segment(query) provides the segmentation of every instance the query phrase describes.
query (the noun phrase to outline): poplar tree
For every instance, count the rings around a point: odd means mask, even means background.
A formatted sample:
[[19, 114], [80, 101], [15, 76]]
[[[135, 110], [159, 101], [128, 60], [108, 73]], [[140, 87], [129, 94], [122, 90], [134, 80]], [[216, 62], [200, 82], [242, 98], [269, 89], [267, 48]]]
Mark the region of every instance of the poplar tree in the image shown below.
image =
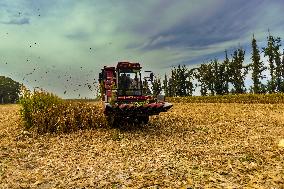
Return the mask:
[[233, 54], [232, 60], [230, 63], [230, 71], [232, 75], [231, 76], [230, 81], [234, 87], [234, 93], [241, 94], [241, 93], [245, 93], [245, 87], [244, 83], [245, 77], [247, 73], [247, 66], [246, 68], [243, 64], [244, 60], [245, 52], [242, 48], [238, 48], [240, 49], [235, 50]]
[[256, 40], [253, 34], [252, 45], [252, 52], [251, 56], [252, 64], [250, 65], [252, 69], [252, 75], [253, 85], [252, 89], [253, 93], [257, 94], [262, 93], [262, 85], [260, 79], [263, 79], [264, 77], [262, 74], [262, 73], [265, 69], [264, 64], [260, 59], [260, 52], [258, 48]]
[[186, 82], [186, 96], [192, 96], [194, 89], [195, 91], [194, 87], [193, 82], [192, 82], [194, 78], [194, 74], [195, 68], [194, 69], [190, 69], [186, 74], [186, 79], [187, 77]]
[[173, 90], [174, 92], [172, 79], [170, 76], [168, 83], [168, 95], [169, 97], [173, 97], [174, 95], [174, 94]]
[[229, 85], [230, 71], [229, 69], [230, 61], [227, 54], [227, 50], [225, 50], [225, 58], [223, 64], [225, 69], [224, 78], [225, 82], [224, 80], [225, 83], [224, 84], [224, 94], [229, 94]]
[[177, 76], [176, 74], [177, 78], [176, 76], [177, 84], [177, 95], [180, 96], [187, 96], [187, 76], [186, 74], [187, 70], [185, 66], [184, 65], [182, 66], [178, 65], [177, 70], [176, 68]]
[[201, 96], [206, 96], [208, 93], [208, 84], [205, 74], [206, 76], [207, 70], [207, 65], [205, 64], [201, 64], [200, 67], [197, 68], [197, 72], [195, 73], [194, 74], [195, 78], [197, 79], [199, 83]]
[[276, 85], [276, 92], [283, 92], [281, 87], [284, 79], [284, 75], [282, 75], [281, 57], [280, 48], [281, 44], [281, 40], [278, 36], [277, 38], [274, 38], [274, 49], [273, 47], [274, 55], [274, 59], [276, 67], [275, 69]]
[[213, 70], [214, 86], [214, 90], [216, 95], [223, 95], [228, 93], [228, 82], [226, 66], [224, 62], [220, 63], [217, 59], [215, 59], [211, 61], [211, 63], [213, 66]]
[[276, 90], [276, 82], [275, 69], [275, 65], [274, 61], [275, 57], [274, 52], [275, 41], [274, 37], [269, 34], [269, 36], [267, 38], [267, 47], [263, 48], [264, 56], [267, 57], [268, 57], [269, 65], [270, 76], [271, 78], [268, 82], [268, 86], [267, 86], [269, 94], [270, 93], [274, 93]]
[[148, 81], [145, 79], [144, 78], [142, 85], [143, 83], [143, 86], [142, 91], [144, 95], [151, 95], [151, 91], [149, 85], [148, 86]]
[[276, 92], [281, 92], [281, 84], [283, 81], [283, 79], [281, 71], [281, 58], [279, 52], [275, 52], [275, 62], [276, 66], [275, 70], [276, 84]]
[[196, 79], [197, 79], [200, 84], [198, 85], [202, 88], [201, 89], [200, 91], [202, 96], [210, 95], [214, 95], [214, 81], [213, 68], [211, 64], [210, 63], [208, 64], [204, 63], [199, 66], [201, 67], [196, 68], [197, 72], [194, 74]]
[[[281, 72], [283, 79], [284, 77], [284, 49], [282, 55], [281, 68]], [[284, 82], [282, 82], [281, 85], [281, 92], [284, 92]]]
[[178, 91], [177, 87], [178, 88], [177, 84], [178, 86], [177, 79], [177, 72], [175, 66], [173, 69], [172, 67], [171, 74], [171, 82], [170, 80], [171, 88], [171, 92], [172, 96], [175, 96], [173, 97], [177, 96], [177, 89]]
[[165, 95], [165, 96], [169, 96], [169, 86], [168, 82], [167, 75], [165, 74], [163, 82], [163, 88]]
[[153, 81], [152, 82], [152, 91], [154, 96], [156, 96], [160, 94], [162, 90], [161, 79], [159, 77], [155, 76]]

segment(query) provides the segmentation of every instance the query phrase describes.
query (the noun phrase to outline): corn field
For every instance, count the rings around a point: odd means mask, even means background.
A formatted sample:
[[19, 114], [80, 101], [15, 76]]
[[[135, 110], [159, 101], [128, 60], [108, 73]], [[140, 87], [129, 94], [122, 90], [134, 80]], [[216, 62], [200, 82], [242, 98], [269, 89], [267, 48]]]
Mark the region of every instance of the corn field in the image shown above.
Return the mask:
[[[104, 122], [100, 105], [63, 102], [52, 96], [56, 105], [49, 105], [46, 109], [36, 108], [42, 105], [33, 105], [30, 112], [37, 117], [30, 120], [32, 125], [28, 131], [23, 125], [23, 107], [19, 105], [0, 105], [0, 188], [284, 188], [284, 106], [280, 103], [205, 103], [187, 103], [187, 99], [178, 98], [183, 103], [175, 103], [171, 110], [158, 116], [152, 116], [149, 123], [141, 128], [117, 129], [105, 127], [99, 124]], [[33, 133], [48, 133], [42, 135]], [[72, 132], [66, 131], [71, 128]], [[58, 130], [54, 125], [59, 126]]]

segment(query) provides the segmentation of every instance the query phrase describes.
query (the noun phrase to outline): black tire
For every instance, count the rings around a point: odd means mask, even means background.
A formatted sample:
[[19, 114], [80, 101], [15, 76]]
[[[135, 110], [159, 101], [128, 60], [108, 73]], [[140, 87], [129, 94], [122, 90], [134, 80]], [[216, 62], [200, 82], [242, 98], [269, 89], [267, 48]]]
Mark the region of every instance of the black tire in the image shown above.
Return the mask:
[[138, 118], [139, 124], [146, 125], [144, 124], [148, 124], [149, 120], [149, 116], [142, 116]]
[[110, 128], [115, 128], [119, 127], [119, 122], [120, 124], [118, 117], [111, 115], [107, 115], [109, 116], [106, 116], [108, 126], [112, 127]]

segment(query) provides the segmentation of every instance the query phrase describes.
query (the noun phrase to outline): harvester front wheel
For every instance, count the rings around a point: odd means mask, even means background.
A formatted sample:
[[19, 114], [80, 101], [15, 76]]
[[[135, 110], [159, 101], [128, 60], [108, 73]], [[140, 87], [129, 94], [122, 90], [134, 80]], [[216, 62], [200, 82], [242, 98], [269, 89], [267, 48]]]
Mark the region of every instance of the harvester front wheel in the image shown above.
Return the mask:
[[142, 116], [138, 118], [139, 123], [142, 124], [148, 124], [149, 120], [149, 116]]
[[115, 128], [119, 126], [119, 122], [117, 117], [112, 115], [108, 115], [107, 117], [106, 115], [107, 123], [110, 127]]

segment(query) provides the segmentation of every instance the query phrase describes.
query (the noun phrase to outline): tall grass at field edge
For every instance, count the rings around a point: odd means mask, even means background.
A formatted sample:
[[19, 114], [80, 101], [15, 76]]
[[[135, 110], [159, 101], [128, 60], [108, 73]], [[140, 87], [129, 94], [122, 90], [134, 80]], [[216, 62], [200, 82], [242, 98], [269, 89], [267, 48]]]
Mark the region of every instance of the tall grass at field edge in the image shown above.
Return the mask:
[[65, 133], [81, 129], [85, 129], [101, 127], [105, 125], [106, 123], [102, 108], [98, 105], [88, 103], [84, 102], [68, 101], [64, 100], [53, 94], [42, 90], [36, 90], [32, 92], [28, 90], [24, 90], [19, 102], [21, 106], [20, 113], [23, 123], [24, 129], [27, 130], [34, 131], [38, 133], [56, 133], [61, 132]]

